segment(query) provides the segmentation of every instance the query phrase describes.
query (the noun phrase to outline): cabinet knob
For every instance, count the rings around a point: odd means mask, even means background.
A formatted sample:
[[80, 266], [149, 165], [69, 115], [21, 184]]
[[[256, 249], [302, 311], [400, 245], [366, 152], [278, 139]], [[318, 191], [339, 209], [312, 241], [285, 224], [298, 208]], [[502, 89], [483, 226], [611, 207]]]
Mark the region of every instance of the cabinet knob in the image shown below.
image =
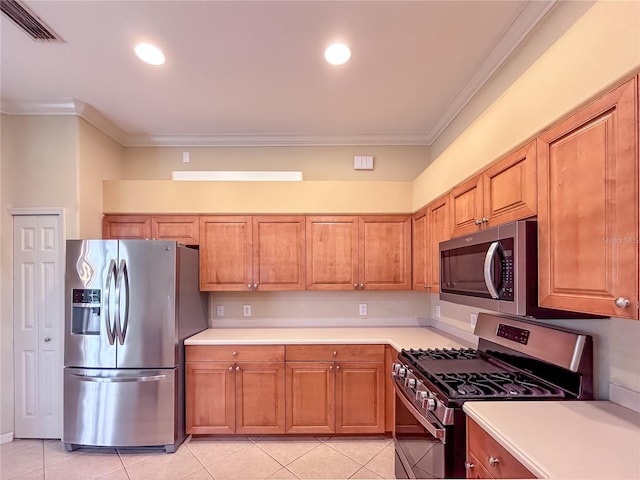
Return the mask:
[[424, 284], [424, 288], [426, 289], [429, 288], [428, 284]]
[[359, 288], [362, 289], [364, 288], [364, 284], [362, 283], [360, 283]]
[[333, 351], [333, 355], [334, 357], [337, 356], [337, 351]]
[[465, 469], [468, 471], [474, 468], [475, 466], [474, 464], [469, 462], [465, 462]]
[[228, 368], [229, 371], [233, 371], [233, 367], [231, 366], [229, 367]]
[[329, 370], [333, 371], [331, 370], [333, 370], [333, 366], [331, 365], [329, 368]]
[[47, 343], [51, 341], [51, 338], [50, 337], [46, 337], [45, 339], [44, 337], [44, 342]]
[[250, 284], [248, 284], [247, 287], [248, 289], [252, 289], [252, 285]]
[[258, 284], [256, 282], [254, 285], [253, 283], [253, 288], [254, 290], [258, 288]]
[[355, 289], [358, 289], [358, 284], [357, 283], [353, 283], [355, 284], [353, 285]]
[[232, 351], [232, 356], [237, 356], [237, 352], [235, 350], [233, 353]]
[[240, 370], [241, 370], [239, 366], [236, 366], [236, 372], [240, 372]]
[[340, 365], [336, 365], [336, 370], [339, 370], [340, 369]]
[[495, 466], [500, 463], [500, 460], [497, 458], [490, 456], [488, 461], [491, 466]]
[[622, 297], [618, 297], [615, 301], [615, 305], [620, 308], [625, 308], [629, 306], [630, 304], [630, 300]]
[[477, 219], [476, 219], [474, 223], [477, 225], [481, 225], [482, 223], [482, 221]]
[[483, 217], [481, 221], [481, 223], [488, 223], [488, 221], [489, 221], [487, 217]]

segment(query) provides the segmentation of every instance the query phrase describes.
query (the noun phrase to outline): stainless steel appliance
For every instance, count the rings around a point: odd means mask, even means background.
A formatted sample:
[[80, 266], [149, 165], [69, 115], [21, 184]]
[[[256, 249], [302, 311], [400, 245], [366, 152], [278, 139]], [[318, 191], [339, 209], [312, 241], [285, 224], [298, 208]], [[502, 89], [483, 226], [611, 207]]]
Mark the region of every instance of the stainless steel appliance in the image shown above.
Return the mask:
[[475, 333], [479, 338], [478, 348], [454, 349], [402, 350], [393, 366], [392, 376], [396, 395], [396, 421], [394, 437], [396, 454], [396, 478], [465, 478], [466, 436], [465, 416], [462, 410], [463, 403], [468, 400], [573, 400], [593, 398], [593, 341], [590, 336], [558, 329], [510, 317], [479, 313]]
[[590, 315], [538, 307], [538, 283], [537, 222], [533, 220], [522, 220], [441, 242], [439, 246], [440, 257], [440, 299], [502, 313], [540, 318], [594, 318]]
[[133, 447], [164, 446], [167, 452], [173, 452], [185, 438], [184, 397], [184, 339], [208, 327], [206, 298], [199, 290], [198, 251], [169, 241], [125, 240], [67, 240], [66, 257], [63, 443], [69, 451], [81, 446]]

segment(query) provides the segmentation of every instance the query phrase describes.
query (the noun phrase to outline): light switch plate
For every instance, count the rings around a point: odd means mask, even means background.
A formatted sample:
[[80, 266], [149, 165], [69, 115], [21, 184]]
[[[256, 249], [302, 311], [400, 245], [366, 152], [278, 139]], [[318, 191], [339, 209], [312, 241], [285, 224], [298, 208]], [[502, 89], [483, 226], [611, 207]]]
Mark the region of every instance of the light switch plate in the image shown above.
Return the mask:
[[221, 317], [225, 316], [224, 315], [224, 306], [222, 305], [217, 305], [216, 308], [216, 316]]
[[363, 304], [359, 304], [359, 315], [362, 316], [366, 316], [368, 313], [368, 309], [367, 304], [361, 303]]
[[243, 314], [245, 317], [253, 315], [252, 314], [252, 310], [251, 305], [243, 305]]

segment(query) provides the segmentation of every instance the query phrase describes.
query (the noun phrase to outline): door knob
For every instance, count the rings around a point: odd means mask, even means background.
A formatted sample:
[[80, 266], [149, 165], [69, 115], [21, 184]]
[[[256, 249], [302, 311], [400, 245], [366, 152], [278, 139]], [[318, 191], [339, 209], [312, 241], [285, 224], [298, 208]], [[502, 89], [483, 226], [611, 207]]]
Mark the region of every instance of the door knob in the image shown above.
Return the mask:
[[625, 308], [629, 306], [630, 305], [630, 301], [627, 299], [622, 297], [618, 297], [615, 301], [615, 305], [620, 308]]
[[51, 341], [51, 338], [50, 337], [46, 337], [45, 339], [44, 337], [44, 342], [47, 343]]

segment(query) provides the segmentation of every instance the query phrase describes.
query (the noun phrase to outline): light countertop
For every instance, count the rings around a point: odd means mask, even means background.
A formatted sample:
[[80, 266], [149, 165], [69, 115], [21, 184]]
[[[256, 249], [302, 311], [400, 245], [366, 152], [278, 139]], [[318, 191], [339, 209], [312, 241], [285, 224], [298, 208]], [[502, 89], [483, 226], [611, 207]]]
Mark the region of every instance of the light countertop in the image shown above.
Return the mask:
[[610, 401], [517, 401], [499, 402], [464, 402], [463, 410], [526, 467], [539, 478], [574, 479], [640, 479], [640, 414]]
[[240, 345], [265, 344], [389, 344], [398, 350], [405, 348], [454, 348], [474, 346], [463, 340], [440, 330], [429, 327], [381, 327], [369, 328], [365, 327], [353, 328], [275, 328], [209, 328], [185, 340], [185, 345], [222, 345], [235, 344]]

